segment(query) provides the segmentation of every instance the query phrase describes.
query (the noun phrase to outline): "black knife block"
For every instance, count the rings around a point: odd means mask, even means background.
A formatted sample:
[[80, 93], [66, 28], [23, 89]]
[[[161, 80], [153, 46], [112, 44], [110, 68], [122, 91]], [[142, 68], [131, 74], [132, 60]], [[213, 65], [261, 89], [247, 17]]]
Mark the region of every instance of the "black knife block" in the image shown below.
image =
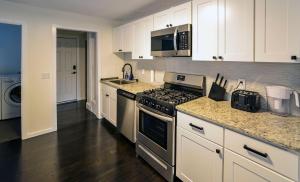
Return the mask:
[[226, 89], [220, 86], [215, 82], [212, 85], [212, 86], [208, 97], [216, 101], [224, 101], [224, 97], [226, 92]]

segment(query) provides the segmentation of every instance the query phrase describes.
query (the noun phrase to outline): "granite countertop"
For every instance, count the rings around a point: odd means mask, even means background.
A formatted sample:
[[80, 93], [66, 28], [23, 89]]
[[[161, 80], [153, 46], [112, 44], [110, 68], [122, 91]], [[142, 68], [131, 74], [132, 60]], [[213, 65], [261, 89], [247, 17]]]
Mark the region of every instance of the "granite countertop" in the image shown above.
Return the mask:
[[223, 127], [237, 132], [251, 137], [264, 142], [268, 143], [272, 145], [299, 155], [300, 153], [300, 117], [283, 117], [271, 114], [272, 113], [266, 112], [250, 113], [231, 108], [230, 104], [231, 103], [227, 101], [217, 102], [206, 97], [204, 97], [176, 106], [177, 110], [185, 113], [199, 118]]
[[134, 83], [120, 85], [110, 82], [112, 80], [103, 80], [100, 82], [111, 86], [115, 88], [124, 90], [133, 94], [136, 94], [143, 91], [158, 88], [162, 86], [160, 85], [154, 84], [142, 82], [132, 82]]

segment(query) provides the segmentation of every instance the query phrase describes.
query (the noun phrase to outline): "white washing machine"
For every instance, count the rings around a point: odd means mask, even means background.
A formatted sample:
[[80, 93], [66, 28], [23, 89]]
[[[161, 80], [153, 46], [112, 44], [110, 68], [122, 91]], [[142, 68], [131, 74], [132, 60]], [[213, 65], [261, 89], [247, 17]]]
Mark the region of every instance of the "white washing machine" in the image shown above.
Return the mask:
[[1, 88], [1, 114], [1, 118], [2, 120], [19, 117], [21, 116], [21, 82], [20, 75], [8, 75], [5, 77], [1, 78]]

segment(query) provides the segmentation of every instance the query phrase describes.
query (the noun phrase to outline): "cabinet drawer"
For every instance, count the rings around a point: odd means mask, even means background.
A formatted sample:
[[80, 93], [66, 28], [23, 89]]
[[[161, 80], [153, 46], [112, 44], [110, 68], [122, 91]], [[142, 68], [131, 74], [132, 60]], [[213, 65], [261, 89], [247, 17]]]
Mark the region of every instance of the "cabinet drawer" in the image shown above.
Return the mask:
[[299, 160], [297, 155], [288, 152], [259, 141], [237, 133], [229, 130], [225, 130], [225, 148], [232, 150], [232, 151], [241, 155], [266, 167], [271, 169], [292, 179], [298, 181], [298, 169]]
[[117, 89], [113, 87], [109, 87], [109, 89], [108, 90], [110, 91], [108, 91], [111, 99], [117, 100]]
[[224, 130], [223, 128], [218, 126], [202, 120], [180, 112], [178, 112], [177, 119], [177, 125], [189, 131], [207, 139], [220, 145], [223, 146], [223, 136]]

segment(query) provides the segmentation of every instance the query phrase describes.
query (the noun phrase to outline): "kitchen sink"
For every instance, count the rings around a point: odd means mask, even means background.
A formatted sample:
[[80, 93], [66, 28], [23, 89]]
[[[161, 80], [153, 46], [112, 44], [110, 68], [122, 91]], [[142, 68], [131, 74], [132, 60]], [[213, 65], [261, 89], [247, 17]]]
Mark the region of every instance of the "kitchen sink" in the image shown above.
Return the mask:
[[119, 80], [113, 80], [109, 82], [120, 85], [128, 84], [137, 82], [135, 81], [137, 80], [125, 80], [121, 79]]

